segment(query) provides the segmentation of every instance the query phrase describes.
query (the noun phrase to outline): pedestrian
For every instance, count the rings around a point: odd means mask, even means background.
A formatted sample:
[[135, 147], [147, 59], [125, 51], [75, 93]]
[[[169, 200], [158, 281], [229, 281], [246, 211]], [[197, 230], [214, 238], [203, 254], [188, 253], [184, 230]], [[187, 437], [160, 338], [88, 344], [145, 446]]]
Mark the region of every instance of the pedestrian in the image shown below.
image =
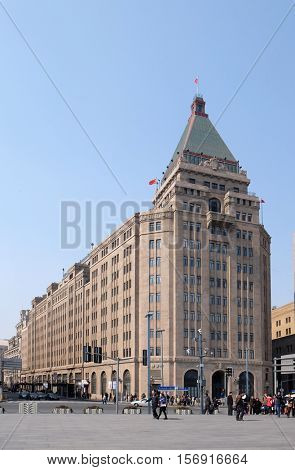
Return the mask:
[[278, 418], [280, 418], [281, 414], [282, 402], [282, 398], [280, 393], [278, 393], [275, 397], [275, 402], [274, 400], [275, 406], [275, 412]]
[[205, 407], [204, 414], [210, 414], [210, 412], [211, 400], [209, 395], [208, 392], [206, 392], [205, 397]]
[[232, 416], [233, 414], [233, 397], [232, 392], [230, 392], [227, 398], [228, 414], [228, 416]]
[[159, 415], [157, 413], [157, 409], [159, 405], [159, 399], [158, 392], [155, 390], [153, 390], [152, 395], [151, 401], [152, 403], [152, 408], [153, 418], [155, 419], [159, 419]]
[[286, 412], [287, 418], [289, 418], [293, 407], [293, 401], [290, 394], [289, 395], [288, 399], [287, 397]]
[[245, 413], [246, 403], [246, 397], [245, 393], [244, 395], [239, 394], [236, 399], [236, 420], [239, 421], [243, 421], [243, 417]]
[[167, 400], [164, 393], [162, 392], [160, 397], [159, 399], [160, 413], [159, 413], [158, 418], [158, 420], [163, 412], [164, 415], [164, 419], [167, 420], [167, 418], [168, 420], [166, 411], [167, 407]]

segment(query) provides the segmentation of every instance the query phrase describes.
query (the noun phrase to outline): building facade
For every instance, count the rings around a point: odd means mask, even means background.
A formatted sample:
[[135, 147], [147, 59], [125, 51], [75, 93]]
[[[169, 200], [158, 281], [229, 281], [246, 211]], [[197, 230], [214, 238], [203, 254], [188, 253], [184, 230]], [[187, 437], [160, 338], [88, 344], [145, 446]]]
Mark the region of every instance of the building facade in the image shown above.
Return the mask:
[[[28, 311], [23, 309], [20, 313], [20, 319], [16, 326], [16, 334], [8, 340], [8, 346], [6, 350], [3, 355], [3, 359], [21, 359], [21, 352], [22, 348], [21, 345], [22, 335], [22, 331], [26, 325], [28, 320]], [[18, 387], [21, 383], [21, 369], [4, 369], [4, 381], [7, 387], [11, 389]]]
[[[63, 394], [75, 396], [86, 390], [94, 398], [99, 398], [106, 392], [115, 393], [116, 368], [115, 359], [120, 358], [120, 396], [147, 393], [147, 367], [143, 365], [143, 350], [147, 350], [147, 313], [151, 312], [151, 373], [153, 387], [161, 384], [188, 388], [191, 395], [198, 395], [197, 382], [199, 365], [197, 331], [202, 330], [206, 387], [212, 396], [218, 396], [225, 391], [245, 390], [248, 369], [251, 393], [260, 393], [272, 389], [271, 356], [270, 241], [270, 237], [259, 221], [260, 199], [248, 190], [250, 181], [210, 121], [205, 110], [205, 102], [201, 96], [196, 96], [193, 101], [190, 118], [173, 156], [155, 192], [153, 208], [147, 212], [137, 213], [91, 251], [85, 259], [71, 267], [60, 282], [51, 284], [44, 295], [33, 299], [26, 326], [22, 332], [22, 381], [37, 387], [51, 387]], [[102, 347], [102, 364], [92, 363], [94, 347]], [[85, 362], [82, 349], [86, 346], [90, 354], [90, 362]], [[225, 368], [232, 368], [232, 377], [225, 377]]]
[[294, 342], [295, 334], [295, 302], [291, 302], [287, 304], [280, 307], [274, 307], [272, 310], [272, 333], [273, 355], [277, 356], [295, 353], [295, 340]]

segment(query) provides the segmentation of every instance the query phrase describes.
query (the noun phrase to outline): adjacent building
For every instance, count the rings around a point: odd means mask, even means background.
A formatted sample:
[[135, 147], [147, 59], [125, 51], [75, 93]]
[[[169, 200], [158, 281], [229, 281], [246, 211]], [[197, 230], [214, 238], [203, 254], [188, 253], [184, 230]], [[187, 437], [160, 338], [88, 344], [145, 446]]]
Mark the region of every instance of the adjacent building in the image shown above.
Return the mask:
[[[3, 355], [3, 359], [21, 359], [21, 352], [22, 348], [21, 344], [22, 338], [22, 330], [26, 325], [28, 318], [28, 311], [23, 309], [20, 313], [20, 317], [19, 321], [16, 326], [16, 334], [8, 340], [8, 346]], [[7, 386], [11, 389], [18, 387], [21, 383], [21, 370], [18, 368], [14, 368], [4, 368], [4, 381]]]
[[280, 307], [274, 307], [272, 310], [272, 351], [274, 364], [276, 387], [285, 391], [284, 393], [294, 392], [295, 388], [295, 302], [291, 302]]
[[[259, 220], [260, 200], [249, 188], [250, 180], [209, 119], [202, 96], [198, 95], [193, 100], [190, 117], [170, 162], [157, 186], [151, 211], [136, 214], [91, 251], [87, 257], [68, 269], [60, 281], [51, 283], [44, 294], [33, 299], [27, 322], [22, 331], [22, 382], [34, 387], [51, 387], [60, 393], [73, 396], [86, 391], [94, 398], [99, 398], [106, 392], [115, 393], [116, 357], [120, 357], [120, 396], [147, 393], [147, 367], [143, 365], [143, 350], [147, 350], [147, 312], [151, 313], [151, 372], [153, 388], [161, 384], [188, 388], [191, 395], [198, 396], [197, 382], [199, 366], [197, 331], [201, 328], [203, 341], [206, 387], [212, 396], [218, 396], [226, 390], [245, 390], [247, 369], [249, 373], [250, 392], [258, 394], [272, 389], [271, 310], [270, 285], [270, 237]], [[102, 364], [92, 362], [95, 347], [102, 347]], [[84, 348], [87, 347], [89, 362], [85, 362]], [[226, 378], [226, 368], [231, 368], [232, 376]]]

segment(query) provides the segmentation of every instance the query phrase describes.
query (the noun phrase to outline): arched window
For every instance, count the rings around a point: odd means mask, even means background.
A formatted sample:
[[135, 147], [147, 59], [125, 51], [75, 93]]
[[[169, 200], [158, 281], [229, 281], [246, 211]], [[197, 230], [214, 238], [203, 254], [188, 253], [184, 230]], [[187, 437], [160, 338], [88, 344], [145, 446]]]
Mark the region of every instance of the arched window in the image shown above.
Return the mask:
[[209, 211], [214, 212], [220, 213], [221, 211], [221, 205], [220, 201], [216, 198], [213, 198], [209, 200]]
[[197, 384], [198, 376], [198, 371], [193, 369], [190, 369], [185, 373], [184, 378], [184, 388], [188, 388], [188, 395], [191, 397], [198, 397], [198, 382]]
[[105, 372], [103, 371], [101, 374], [101, 394], [103, 397], [106, 392], [107, 386], [107, 377]]
[[91, 376], [91, 392], [92, 394], [96, 394], [97, 386], [96, 374], [94, 371]]
[[131, 378], [129, 370], [125, 370], [123, 376], [123, 395], [126, 399], [128, 394], [129, 397], [130, 396], [131, 380]]
[[212, 399], [217, 398], [224, 398], [225, 394], [225, 374], [223, 370], [219, 370], [215, 372], [214, 372], [212, 376]]
[[248, 393], [248, 396], [253, 396], [254, 394], [254, 378], [253, 374], [249, 371], [248, 372], [248, 391], [247, 390], [247, 372], [245, 371], [243, 371], [239, 376], [239, 392], [242, 393]]

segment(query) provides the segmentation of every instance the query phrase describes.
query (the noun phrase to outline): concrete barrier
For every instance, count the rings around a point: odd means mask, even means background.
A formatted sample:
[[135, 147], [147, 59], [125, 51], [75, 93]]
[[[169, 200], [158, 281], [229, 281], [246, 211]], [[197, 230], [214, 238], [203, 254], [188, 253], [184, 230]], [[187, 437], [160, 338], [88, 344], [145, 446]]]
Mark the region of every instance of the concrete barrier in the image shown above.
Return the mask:
[[176, 414], [181, 415], [189, 415], [193, 414], [192, 409], [188, 408], [176, 408], [175, 411]]
[[139, 407], [125, 407], [122, 412], [122, 414], [141, 414], [141, 408]]
[[73, 413], [72, 407], [71, 409], [70, 407], [63, 405], [56, 407], [52, 410], [53, 415], [54, 414], [69, 414]]
[[38, 412], [38, 404], [35, 402], [22, 402], [24, 403], [19, 403], [19, 414], [37, 414]]

